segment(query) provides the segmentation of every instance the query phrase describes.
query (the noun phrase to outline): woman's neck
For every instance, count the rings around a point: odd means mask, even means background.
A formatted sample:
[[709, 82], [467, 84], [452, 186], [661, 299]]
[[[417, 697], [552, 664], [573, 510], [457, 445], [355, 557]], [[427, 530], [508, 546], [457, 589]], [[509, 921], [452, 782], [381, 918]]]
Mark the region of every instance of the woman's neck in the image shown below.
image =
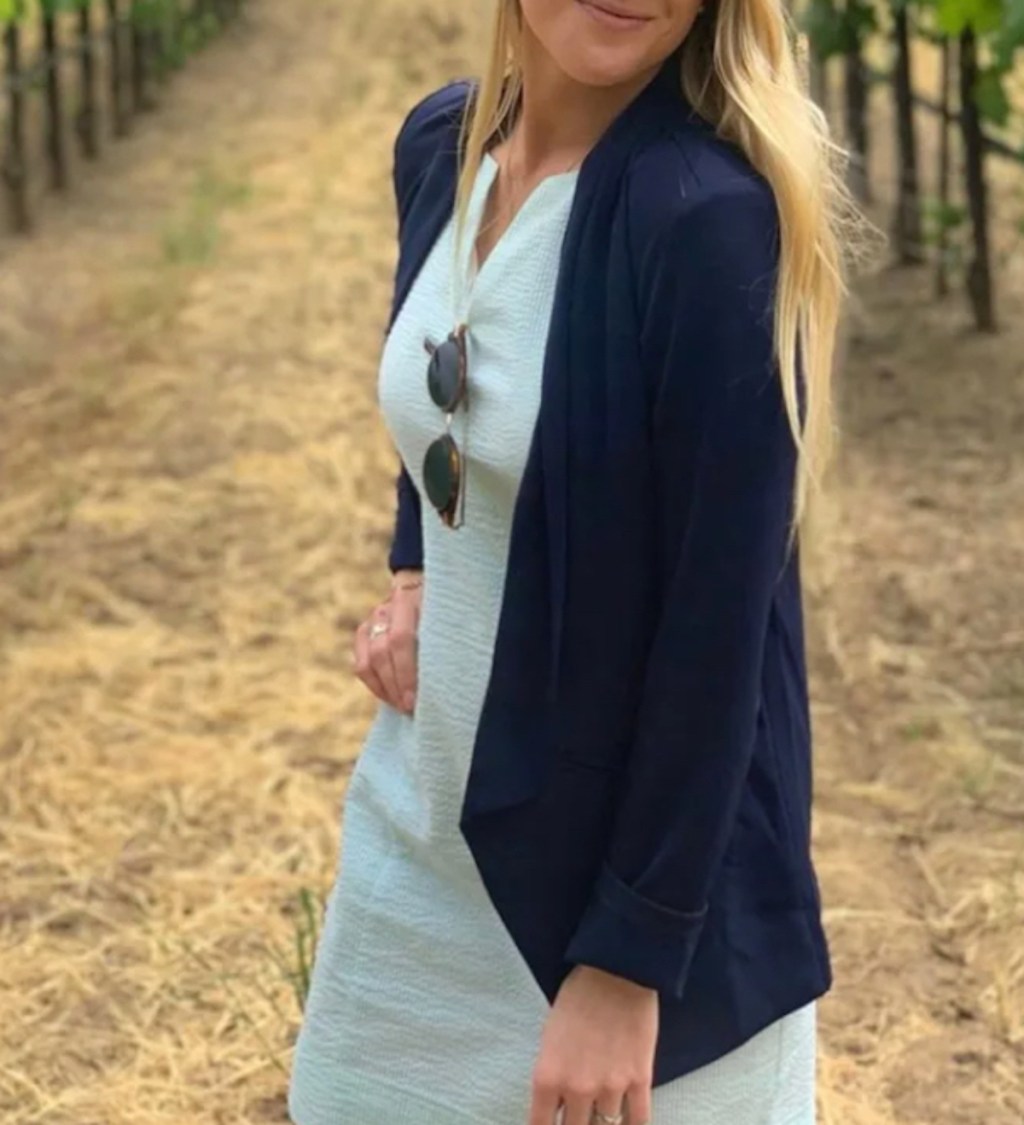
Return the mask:
[[590, 87], [577, 82], [560, 69], [546, 50], [524, 26], [522, 45], [522, 101], [514, 129], [521, 173], [526, 179], [533, 179], [580, 162], [613, 121], [654, 76], [655, 71], [644, 72], [629, 83], [612, 87]]

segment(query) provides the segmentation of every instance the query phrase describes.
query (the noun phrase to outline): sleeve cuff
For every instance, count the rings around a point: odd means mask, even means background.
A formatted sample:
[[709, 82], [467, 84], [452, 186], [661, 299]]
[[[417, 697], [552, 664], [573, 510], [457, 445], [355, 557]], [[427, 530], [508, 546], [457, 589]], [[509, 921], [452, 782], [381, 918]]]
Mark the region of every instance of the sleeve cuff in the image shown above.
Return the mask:
[[402, 570], [422, 570], [424, 565], [422, 549], [418, 541], [406, 542], [396, 539], [390, 551], [388, 559], [389, 570], [393, 573]]
[[625, 883], [605, 864], [599, 873], [592, 897], [566, 950], [565, 960], [571, 963], [588, 964], [677, 998], [682, 996], [689, 969], [707, 913], [707, 908], [691, 913], [667, 908], [639, 894]]
[[393, 537], [388, 557], [388, 565], [392, 573], [404, 569], [422, 569], [424, 561], [420, 505], [419, 496], [404, 467], [399, 474], [397, 482], [397, 506]]

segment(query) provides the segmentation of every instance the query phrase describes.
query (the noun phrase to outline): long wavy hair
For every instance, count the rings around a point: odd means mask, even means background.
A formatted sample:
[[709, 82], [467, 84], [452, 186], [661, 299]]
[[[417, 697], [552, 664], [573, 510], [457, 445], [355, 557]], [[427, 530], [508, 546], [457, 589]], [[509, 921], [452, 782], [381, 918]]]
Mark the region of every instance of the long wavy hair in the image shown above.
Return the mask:
[[[781, 0], [707, 0], [679, 50], [681, 91], [697, 113], [713, 125], [720, 136], [737, 145], [773, 188], [780, 217], [780, 253], [774, 314], [774, 346], [788, 417], [798, 454], [791, 541], [803, 525], [833, 456], [836, 432], [832, 382], [838, 330], [851, 264], [868, 242], [862, 236], [876, 230], [860, 210], [845, 181], [849, 152], [833, 140], [825, 114], [807, 94], [799, 61], [796, 30]], [[488, 57], [473, 100], [473, 111], [464, 117], [461, 140], [463, 156], [457, 192], [458, 226], [463, 228], [473, 187], [486, 148], [511, 123], [523, 89], [520, 59], [522, 16], [519, 0], [497, 0]], [[803, 372], [803, 413], [798, 392], [798, 361]]]

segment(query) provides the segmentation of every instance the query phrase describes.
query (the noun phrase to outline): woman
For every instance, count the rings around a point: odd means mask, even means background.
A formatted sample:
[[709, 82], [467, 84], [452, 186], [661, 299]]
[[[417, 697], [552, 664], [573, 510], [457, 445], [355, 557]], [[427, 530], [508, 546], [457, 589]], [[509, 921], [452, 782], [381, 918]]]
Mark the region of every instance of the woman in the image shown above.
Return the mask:
[[341, 871], [330, 898], [291, 1080], [289, 1108], [296, 1125], [588, 1125], [592, 1122], [673, 1125], [806, 1125], [814, 1119], [815, 1003], [831, 982], [810, 845], [811, 768], [797, 535], [829, 451], [831, 358], [844, 281], [839, 228], [852, 214], [821, 117], [801, 92], [781, 0], [499, 0], [491, 56], [480, 84], [452, 83], [412, 108], [395, 145], [400, 261], [379, 383], [382, 410], [402, 458], [389, 594], [356, 635], [356, 672], [382, 703], [347, 790]]

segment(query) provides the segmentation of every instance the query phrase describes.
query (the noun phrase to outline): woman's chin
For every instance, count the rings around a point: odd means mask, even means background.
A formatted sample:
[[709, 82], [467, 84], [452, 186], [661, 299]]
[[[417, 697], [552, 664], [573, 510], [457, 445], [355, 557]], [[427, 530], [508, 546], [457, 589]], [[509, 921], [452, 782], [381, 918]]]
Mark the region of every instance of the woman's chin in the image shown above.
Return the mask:
[[558, 53], [558, 61], [569, 76], [579, 83], [596, 87], [611, 87], [630, 83], [650, 68], [652, 55], [657, 54], [659, 42], [667, 32], [662, 21], [649, 20], [632, 26], [618, 27], [607, 22], [609, 17], [599, 17], [588, 11], [580, 0], [576, 0], [564, 14], [558, 36], [564, 49]]
[[610, 88], [634, 82], [646, 68], [633, 52], [603, 48], [595, 48], [580, 44], [559, 59], [560, 66], [572, 80], [582, 85], [597, 88]]

